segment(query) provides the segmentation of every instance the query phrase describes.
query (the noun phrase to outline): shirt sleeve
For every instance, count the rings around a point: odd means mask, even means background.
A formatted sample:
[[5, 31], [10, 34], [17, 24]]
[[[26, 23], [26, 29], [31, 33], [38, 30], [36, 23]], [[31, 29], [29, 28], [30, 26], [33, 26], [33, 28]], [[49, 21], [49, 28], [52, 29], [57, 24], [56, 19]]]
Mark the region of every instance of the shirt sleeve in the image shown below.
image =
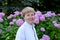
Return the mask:
[[17, 32], [15, 40], [25, 40], [24, 31], [22, 28], [19, 28]]

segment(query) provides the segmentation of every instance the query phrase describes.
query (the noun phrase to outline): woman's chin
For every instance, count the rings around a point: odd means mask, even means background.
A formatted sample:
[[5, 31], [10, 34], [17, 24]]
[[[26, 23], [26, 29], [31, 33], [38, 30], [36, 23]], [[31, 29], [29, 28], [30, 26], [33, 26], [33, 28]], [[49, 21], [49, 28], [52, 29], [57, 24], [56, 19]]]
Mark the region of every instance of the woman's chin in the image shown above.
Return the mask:
[[33, 22], [28, 22], [31, 24], [33, 24]]

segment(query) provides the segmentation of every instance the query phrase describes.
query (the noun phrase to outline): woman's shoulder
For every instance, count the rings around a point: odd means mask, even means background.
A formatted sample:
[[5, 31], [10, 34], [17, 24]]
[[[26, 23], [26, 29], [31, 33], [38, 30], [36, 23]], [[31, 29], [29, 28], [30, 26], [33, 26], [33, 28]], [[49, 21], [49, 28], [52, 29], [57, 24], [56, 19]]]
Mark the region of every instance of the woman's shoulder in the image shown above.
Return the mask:
[[25, 30], [26, 29], [24, 24], [22, 24], [19, 28], [18, 30]]

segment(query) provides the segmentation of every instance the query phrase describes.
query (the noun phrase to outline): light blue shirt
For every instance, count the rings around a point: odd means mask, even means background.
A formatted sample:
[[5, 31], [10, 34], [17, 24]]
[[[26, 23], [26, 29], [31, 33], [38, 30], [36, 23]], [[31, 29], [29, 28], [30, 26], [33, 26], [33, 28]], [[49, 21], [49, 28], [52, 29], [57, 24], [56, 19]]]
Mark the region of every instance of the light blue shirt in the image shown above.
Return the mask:
[[35, 28], [34, 29], [34, 25], [35, 24], [31, 25], [25, 21], [23, 24], [24, 25], [20, 25], [22, 26], [18, 29], [15, 40], [38, 40], [38, 39]]

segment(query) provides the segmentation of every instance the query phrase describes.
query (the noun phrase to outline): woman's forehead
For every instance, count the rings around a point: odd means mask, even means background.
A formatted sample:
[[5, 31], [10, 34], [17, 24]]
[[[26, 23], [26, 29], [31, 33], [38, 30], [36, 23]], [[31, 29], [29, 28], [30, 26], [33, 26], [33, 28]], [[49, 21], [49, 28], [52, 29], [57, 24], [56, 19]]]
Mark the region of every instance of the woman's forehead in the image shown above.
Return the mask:
[[30, 13], [25, 13], [28, 14], [35, 14], [32, 12], [28, 12]]

